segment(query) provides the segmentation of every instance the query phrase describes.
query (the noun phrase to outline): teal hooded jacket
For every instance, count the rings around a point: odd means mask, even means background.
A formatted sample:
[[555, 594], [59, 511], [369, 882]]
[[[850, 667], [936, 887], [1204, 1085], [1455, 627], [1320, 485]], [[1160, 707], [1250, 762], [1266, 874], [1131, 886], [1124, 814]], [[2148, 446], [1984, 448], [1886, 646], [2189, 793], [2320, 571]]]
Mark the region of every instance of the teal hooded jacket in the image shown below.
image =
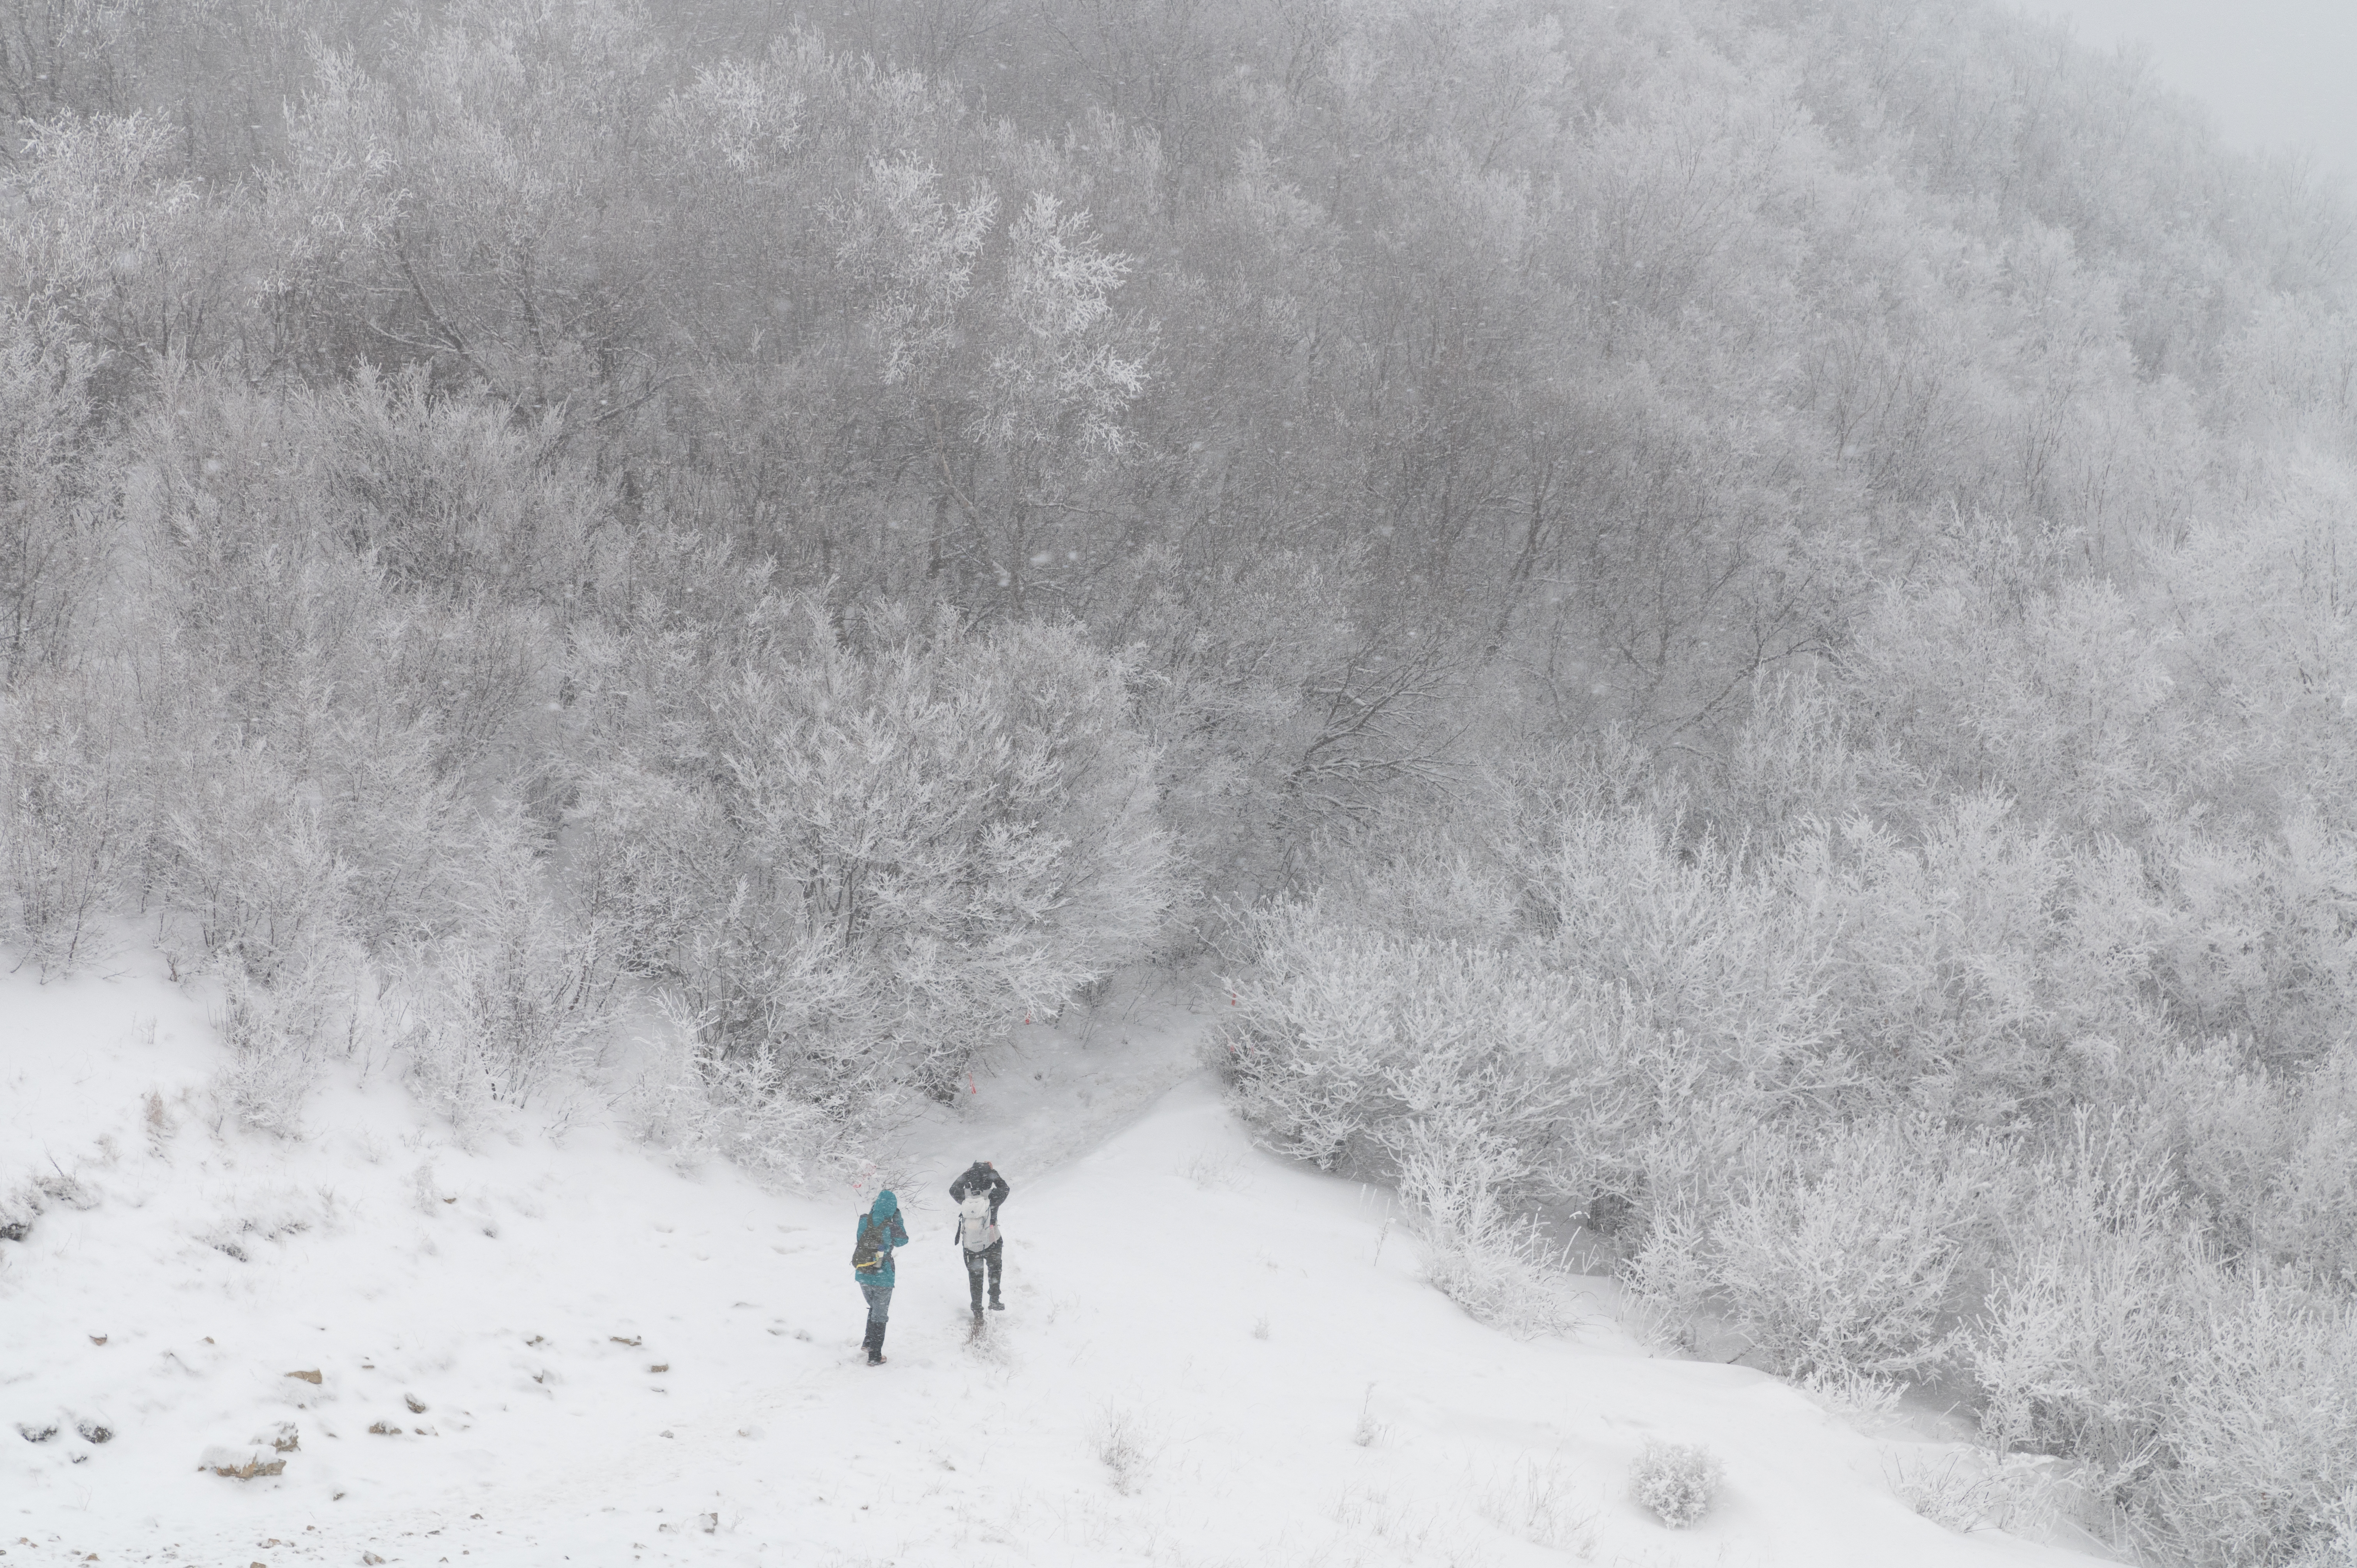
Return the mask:
[[856, 1222], [855, 1246], [860, 1234], [872, 1225], [876, 1228], [876, 1241], [883, 1262], [880, 1270], [870, 1273], [855, 1273], [855, 1279], [862, 1284], [891, 1289], [896, 1283], [892, 1248], [909, 1243], [909, 1240], [894, 1192], [887, 1189], [880, 1192], [868, 1211]]

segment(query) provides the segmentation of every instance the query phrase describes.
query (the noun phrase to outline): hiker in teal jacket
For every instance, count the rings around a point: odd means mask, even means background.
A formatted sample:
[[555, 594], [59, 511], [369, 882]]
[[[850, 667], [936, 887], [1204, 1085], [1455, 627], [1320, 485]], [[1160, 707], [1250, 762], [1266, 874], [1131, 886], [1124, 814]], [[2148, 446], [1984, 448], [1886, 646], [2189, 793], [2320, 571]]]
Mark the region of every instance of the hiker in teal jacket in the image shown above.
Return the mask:
[[896, 1280], [892, 1249], [909, 1240], [894, 1192], [882, 1189], [867, 1212], [859, 1218], [855, 1239], [854, 1272], [867, 1304], [867, 1325], [863, 1345], [870, 1366], [884, 1363], [882, 1349], [891, 1294]]

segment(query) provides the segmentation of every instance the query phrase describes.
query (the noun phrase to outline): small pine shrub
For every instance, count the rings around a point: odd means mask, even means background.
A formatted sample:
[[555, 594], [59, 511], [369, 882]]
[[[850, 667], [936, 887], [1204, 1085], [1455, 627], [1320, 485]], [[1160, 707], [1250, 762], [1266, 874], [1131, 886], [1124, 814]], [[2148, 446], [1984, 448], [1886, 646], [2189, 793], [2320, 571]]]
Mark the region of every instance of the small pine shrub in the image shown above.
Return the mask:
[[1631, 1498], [1671, 1529], [1692, 1528], [1708, 1514], [1722, 1484], [1723, 1473], [1719, 1462], [1702, 1446], [1674, 1444], [1650, 1440], [1631, 1469]]

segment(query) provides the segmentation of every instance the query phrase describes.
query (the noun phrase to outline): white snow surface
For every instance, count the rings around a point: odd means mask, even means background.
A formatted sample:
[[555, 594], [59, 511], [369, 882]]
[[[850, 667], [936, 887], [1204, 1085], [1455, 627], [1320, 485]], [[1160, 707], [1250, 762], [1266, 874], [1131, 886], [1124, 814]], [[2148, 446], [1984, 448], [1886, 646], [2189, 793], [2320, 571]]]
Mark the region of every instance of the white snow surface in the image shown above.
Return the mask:
[[[219, 1114], [207, 1084], [224, 1062], [203, 997], [129, 960], [113, 979], [0, 978], [0, 1223], [30, 1193], [44, 1206], [24, 1240], [0, 1246], [0, 1568], [65, 1563], [603, 1564], [1379, 1564], [1920, 1565], [2093, 1562], [1988, 1529], [1961, 1535], [1926, 1521], [1894, 1495], [1893, 1477], [1963, 1452], [1920, 1431], [1869, 1434], [1760, 1371], [1652, 1355], [1614, 1324], [1604, 1280], [1576, 1335], [1524, 1343], [1473, 1321], [1420, 1279], [1418, 1249], [1380, 1194], [1257, 1150], [1197, 1065], [1196, 1040], [1224, 996], [1164, 997], [1121, 1017], [1022, 1029], [963, 1104], [912, 1127], [895, 1159], [913, 1242], [900, 1251], [885, 1367], [864, 1366], [849, 1248], [870, 1190], [779, 1196], [722, 1164], [687, 1171], [608, 1124], [553, 1135], [533, 1121], [463, 1141], [385, 1074], [323, 1084], [295, 1142], [247, 1131]], [[1007, 1309], [972, 1339], [945, 1183], [974, 1157], [992, 1158], [1014, 1185], [1006, 1210]], [[1718, 1504], [1696, 1529], [1670, 1531], [1628, 1499], [1628, 1467], [1648, 1438], [1706, 1445], [1725, 1465]], [[259, 1458], [284, 1473], [237, 1480], [208, 1468]]]

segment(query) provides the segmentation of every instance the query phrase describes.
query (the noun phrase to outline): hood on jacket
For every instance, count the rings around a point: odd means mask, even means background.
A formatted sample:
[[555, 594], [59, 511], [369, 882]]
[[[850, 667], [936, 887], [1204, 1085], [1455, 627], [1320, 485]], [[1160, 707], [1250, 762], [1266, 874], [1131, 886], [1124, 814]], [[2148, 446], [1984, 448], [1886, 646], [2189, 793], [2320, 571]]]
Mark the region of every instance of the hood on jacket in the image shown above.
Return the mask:
[[871, 1206], [869, 1212], [870, 1219], [878, 1223], [887, 1223], [899, 1213], [899, 1206], [895, 1194], [888, 1188], [880, 1191]]

